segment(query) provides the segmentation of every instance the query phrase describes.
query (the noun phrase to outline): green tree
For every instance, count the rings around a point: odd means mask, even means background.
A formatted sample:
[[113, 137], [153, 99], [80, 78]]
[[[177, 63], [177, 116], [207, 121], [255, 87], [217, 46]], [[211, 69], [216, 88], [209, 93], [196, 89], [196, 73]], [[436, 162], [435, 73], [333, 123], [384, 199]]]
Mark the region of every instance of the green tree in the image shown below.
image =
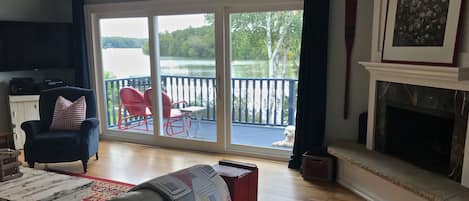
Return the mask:
[[[181, 30], [170, 32], [159, 33], [159, 40], [160, 56], [170, 56], [183, 57], [196, 58], [211, 59], [215, 58], [215, 48], [214, 29], [213, 25], [204, 26], [195, 28], [191, 27]], [[144, 54], [149, 55], [149, 47], [148, 42], [144, 42], [143, 49]]]
[[114, 79], [118, 76], [115, 76], [112, 72], [108, 71], [104, 71], [104, 80]]
[[249, 45], [259, 49], [252, 52], [255, 52], [268, 60], [269, 68], [269, 77], [284, 77], [287, 65], [287, 60], [295, 60], [299, 56], [302, 22], [302, 11], [279, 11], [275, 12], [243, 13], [233, 14], [231, 18], [232, 40], [232, 50], [236, 56], [233, 57], [247, 57], [246, 52], [241, 49], [236, 49], [247, 47], [244, 43], [249, 42]]
[[102, 48], [142, 48], [147, 39], [132, 38], [122, 37], [103, 37], [101, 41]]
[[[275, 12], [239, 13], [231, 15], [231, 56], [233, 60], [268, 60], [268, 76], [272, 78], [278, 77], [285, 78], [288, 61], [296, 62], [299, 58], [302, 23], [302, 11], [277, 11]], [[206, 15], [205, 19], [208, 25], [195, 28], [191, 27], [181, 30], [171, 32], [159, 33], [159, 47], [161, 56], [169, 56], [211, 59], [215, 57], [214, 22], [214, 15]], [[148, 40], [143, 44], [143, 52], [148, 55], [149, 51]]]
[[[269, 78], [279, 77], [284, 78], [286, 73], [287, 64], [287, 60], [296, 60], [299, 56], [302, 25], [302, 11], [279, 11], [275, 12], [241, 13], [231, 15], [232, 50], [235, 56], [246, 56], [243, 48], [251, 46], [260, 49], [252, 51], [268, 60], [268, 70]], [[280, 98], [275, 96], [274, 89], [269, 89], [271, 95], [267, 99], [276, 101], [270, 101], [268, 106], [270, 110], [275, 112], [275, 102]], [[275, 115], [271, 111], [270, 119], [274, 119]], [[250, 44], [245, 44], [247, 40]], [[238, 54], [236, 51], [240, 51]]]

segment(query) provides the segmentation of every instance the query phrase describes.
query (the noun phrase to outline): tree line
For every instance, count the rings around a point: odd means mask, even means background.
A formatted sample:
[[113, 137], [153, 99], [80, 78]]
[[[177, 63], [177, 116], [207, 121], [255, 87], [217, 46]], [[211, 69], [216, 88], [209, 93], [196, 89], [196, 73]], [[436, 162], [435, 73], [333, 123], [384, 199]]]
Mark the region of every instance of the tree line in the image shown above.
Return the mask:
[[103, 37], [101, 41], [101, 44], [102, 48], [142, 48], [147, 41], [147, 39], [132, 38], [122, 37]]
[[[235, 60], [269, 60], [269, 71], [272, 76], [281, 76], [284, 72], [287, 64], [286, 61], [294, 61], [299, 58], [300, 48], [302, 16], [302, 11], [282, 11], [278, 12], [244, 13], [231, 15], [231, 57]], [[204, 59], [215, 59], [215, 37], [214, 20], [213, 15], [206, 15], [207, 25], [200, 27], [189, 27], [185, 29], [169, 32], [159, 33], [159, 48], [161, 56], [184, 57]], [[102, 42], [102, 48], [142, 48], [144, 54], [149, 55], [148, 39], [117, 37], [103, 37]]]
[[[170, 33], [167, 32], [159, 34], [160, 50], [160, 56], [186, 57], [205, 59], [215, 59], [215, 39], [213, 26], [208, 25], [201, 27], [178, 30]], [[233, 35], [233, 40], [238, 42], [232, 44], [233, 52], [232, 59], [239, 60], [261, 60], [266, 58], [266, 53], [262, 51], [262, 48], [258, 48], [261, 42], [262, 41], [249, 40], [249, 33], [238, 33]], [[101, 41], [102, 48], [143, 48], [143, 53], [148, 55], [149, 53], [148, 39], [117, 37], [103, 37]]]

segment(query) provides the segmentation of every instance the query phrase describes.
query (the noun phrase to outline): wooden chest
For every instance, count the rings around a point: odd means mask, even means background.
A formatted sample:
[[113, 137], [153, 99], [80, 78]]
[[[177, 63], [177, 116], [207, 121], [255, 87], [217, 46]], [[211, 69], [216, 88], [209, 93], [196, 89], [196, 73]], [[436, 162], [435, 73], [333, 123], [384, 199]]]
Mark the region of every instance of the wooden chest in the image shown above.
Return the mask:
[[20, 153], [19, 151], [10, 149], [0, 149], [0, 182], [2, 182], [20, 177], [22, 176], [22, 174], [19, 170], [19, 166], [22, 164], [18, 161], [18, 157]]
[[336, 163], [334, 158], [328, 154], [322, 153], [315, 154], [310, 152], [306, 152], [303, 156], [301, 171], [302, 175], [305, 180], [314, 181], [327, 181], [331, 182], [335, 181], [335, 170], [336, 172], [335, 163]]
[[258, 169], [256, 165], [252, 164], [239, 162], [226, 160], [221, 160], [223, 161], [219, 161], [219, 164], [214, 166], [214, 168], [225, 181], [229, 189], [232, 201], [257, 201], [258, 191]]

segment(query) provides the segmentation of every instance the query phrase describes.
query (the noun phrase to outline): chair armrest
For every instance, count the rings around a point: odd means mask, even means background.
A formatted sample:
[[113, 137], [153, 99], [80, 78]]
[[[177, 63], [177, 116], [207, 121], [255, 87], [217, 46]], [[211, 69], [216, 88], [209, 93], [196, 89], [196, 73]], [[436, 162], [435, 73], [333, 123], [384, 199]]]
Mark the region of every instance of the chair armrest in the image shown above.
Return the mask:
[[97, 128], [99, 124], [99, 120], [96, 118], [89, 118], [85, 120], [81, 123], [80, 129], [82, 132], [85, 131], [86, 131], [86, 132], [90, 130], [90, 129]]
[[89, 118], [85, 120], [81, 124], [80, 128], [81, 140], [81, 149], [82, 149], [80, 158], [83, 160], [87, 160], [91, 157], [90, 156], [96, 153], [97, 153], [99, 144], [99, 128], [98, 130], [99, 120], [96, 118]]
[[27, 137], [31, 137], [37, 134], [41, 131], [41, 124], [39, 120], [34, 120], [30, 121], [22, 122], [21, 127], [24, 131]]

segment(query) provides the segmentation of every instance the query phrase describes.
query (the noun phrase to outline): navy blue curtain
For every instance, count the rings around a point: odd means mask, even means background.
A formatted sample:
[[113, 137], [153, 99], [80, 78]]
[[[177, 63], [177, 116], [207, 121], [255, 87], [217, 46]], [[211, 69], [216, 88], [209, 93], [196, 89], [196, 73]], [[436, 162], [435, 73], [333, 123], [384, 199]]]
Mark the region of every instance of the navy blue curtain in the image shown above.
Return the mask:
[[72, 9], [73, 19], [72, 32], [73, 38], [73, 57], [75, 73], [75, 86], [85, 88], [90, 88], [90, 83], [88, 62], [86, 46], [85, 18], [84, 13], [84, 0], [72, 0]]
[[327, 73], [328, 57], [328, 38], [329, 16], [329, 0], [304, 0], [304, 5], [303, 26], [301, 48], [297, 106], [295, 143], [293, 150], [293, 154], [289, 162], [289, 167], [298, 169], [301, 165], [302, 154], [308, 151], [315, 151], [323, 149], [325, 126], [326, 96]]

